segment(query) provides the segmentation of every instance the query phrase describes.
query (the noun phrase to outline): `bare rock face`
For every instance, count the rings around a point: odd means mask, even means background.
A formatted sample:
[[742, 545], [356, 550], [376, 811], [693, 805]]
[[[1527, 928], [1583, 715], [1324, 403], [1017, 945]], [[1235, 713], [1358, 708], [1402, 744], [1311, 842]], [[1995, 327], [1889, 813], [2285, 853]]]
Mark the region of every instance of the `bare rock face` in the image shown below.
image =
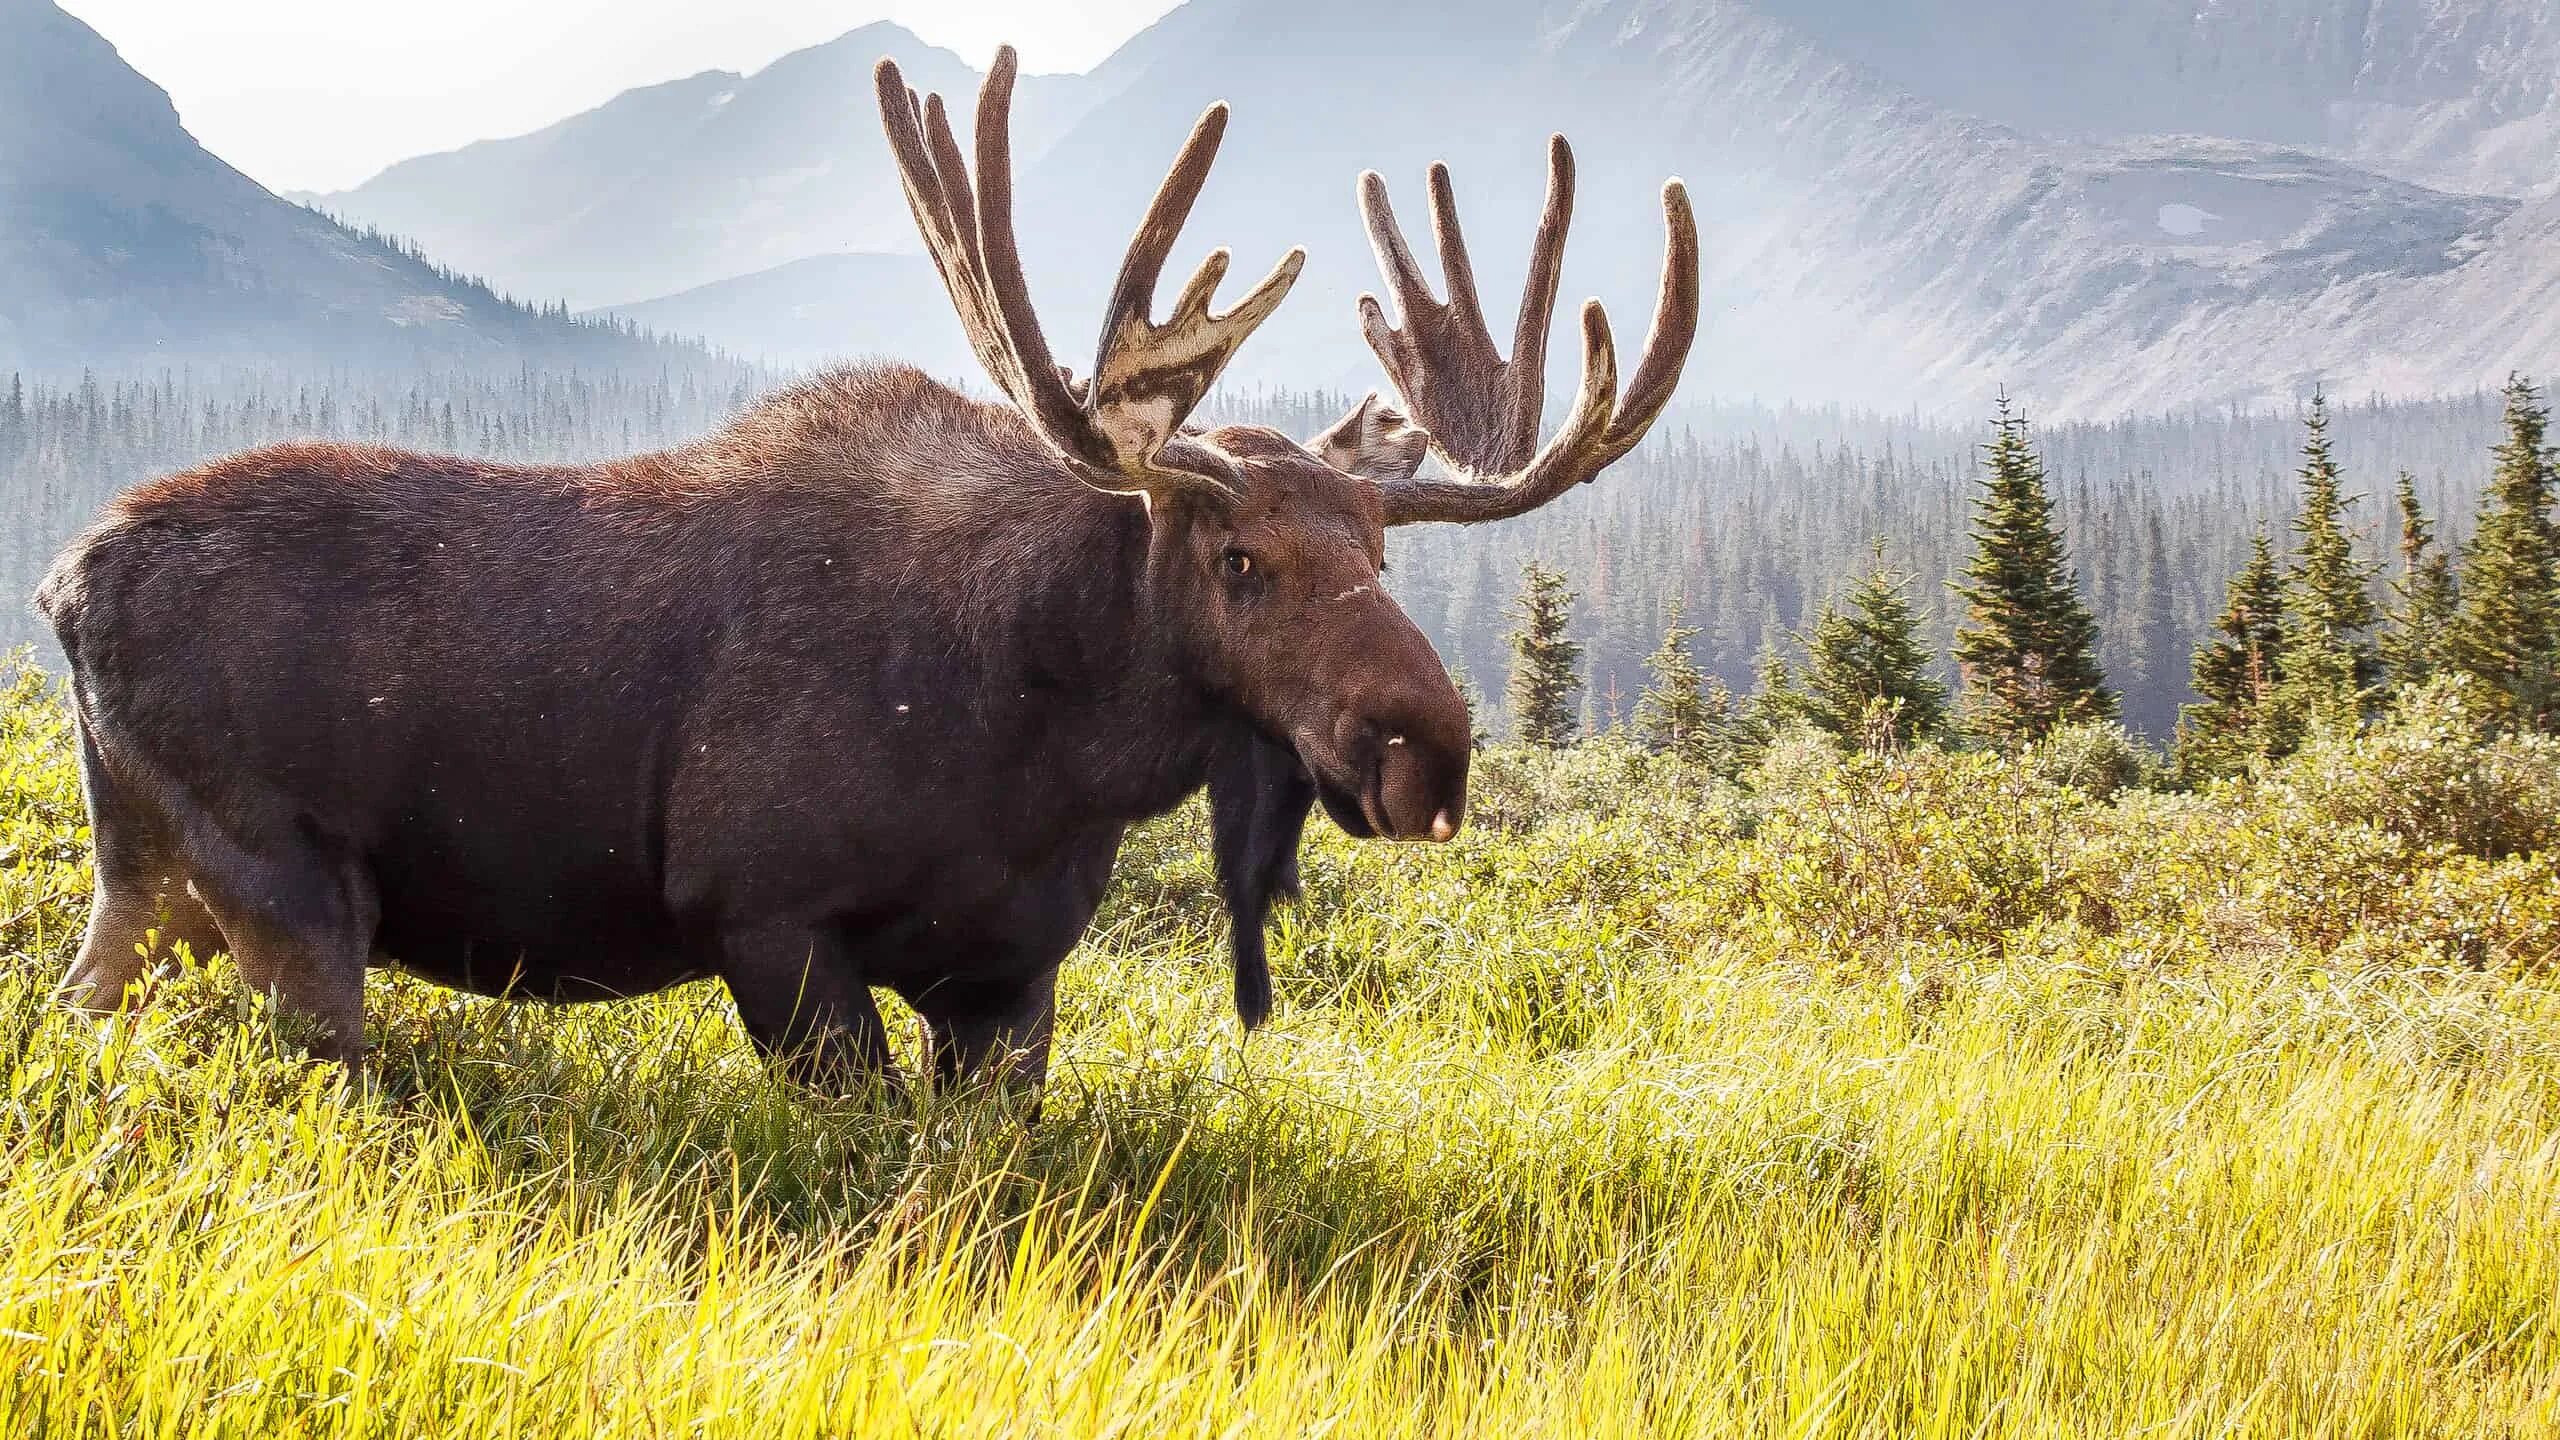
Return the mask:
[[[2546, 0], [1906, 0], [1409, 0], [1190, 0], [1089, 74], [1027, 81], [1019, 116], [1023, 244], [1035, 291], [1067, 349], [1098, 324], [1102, 285], [1150, 192], [1169, 142], [1212, 99], [1235, 107], [1219, 175], [1195, 211], [1194, 232], [1231, 243], [1243, 272], [1300, 243], [1311, 258], [1292, 300], [1239, 357], [1234, 381], [1363, 389], [1376, 382], [1351, 307], [1377, 281], [1351, 193], [1360, 170], [1378, 168], [1417, 221], [1425, 166], [1449, 161], [1463, 210], [1494, 238], [1475, 258], [1492, 291], [1517, 283], [1551, 129], [1576, 142], [1584, 191], [1567, 290], [1600, 293], [1620, 319], [1644, 313], [1660, 240], [1645, 200], [1666, 173], [1688, 180], [1705, 234], [1709, 312], [1686, 394], [1969, 412], [2004, 384], [2049, 419], [2191, 404], [2288, 403], [2317, 382], [2348, 393], [2467, 391], [2516, 370], [2560, 371], [2560, 258], [2551, 206], [2560, 195], [2560, 13]], [[744, 76], [714, 72], [630, 93], [534, 134], [407, 162], [325, 204], [518, 294], [566, 298], [780, 361], [885, 353], [966, 372], [948, 317], [913, 302], [911, 229], [875, 121], [858, 102], [870, 62], [894, 53], [920, 86], [964, 97], [977, 78], [962, 61], [877, 25]], [[77, 132], [48, 162], [89, 146], [133, 154], [132, 123], [198, 157], [184, 166], [101, 168], [93, 192], [190, 194], [181, 217], [264, 194], [184, 141], [156, 88], [128, 72], [55, 112], [17, 81], [0, 89], [34, 129]], [[146, 254], [185, 268], [196, 293], [235, 294], [233, 255], [261, 252], [248, 222], [200, 224], [220, 240], [171, 240], [157, 211], [127, 206], [112, 220], [64, 212], [46, 233], [93, 234], [82, 254]], [[390, 313], [389, 299], [323, 265], [307, 283], [323, 313]], [[427, 332], [473, 324], [410, 300], [397, 311]], [[0, 0], [0, 14], [45, 16], [104, 46], [37, 0]], [[56, 283], [63, 293], [121, 294], [96, 270]], [[356, 246], [332, 229], [307, 244]]]
[[127, 66], [105, 39], [46, 0], [0, 0], [0, 370], [238, 361], [265, 364], [303, 360], [322, 365], [479, 357], [510, 365], [531, 358], [595, 361], [642, 352], [639, 342], [512, 306], [395, 245], [365, 236], [275, 195], [205, 151], [183, 128], [166, 92]]

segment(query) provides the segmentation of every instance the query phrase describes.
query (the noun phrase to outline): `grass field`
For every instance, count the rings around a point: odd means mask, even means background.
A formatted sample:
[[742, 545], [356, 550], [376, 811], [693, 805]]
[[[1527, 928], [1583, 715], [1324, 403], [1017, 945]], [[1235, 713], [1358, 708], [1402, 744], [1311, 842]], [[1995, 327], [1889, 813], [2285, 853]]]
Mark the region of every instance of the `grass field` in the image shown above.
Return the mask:
[[2357, 744], [2326, 743], [2258, 780], [2200, 796], [2103, 791], [2085, 754], [1849, 756], [1791, 741], [1737, 788], [1610, 745], [1480, 759], [1475, 826], [1446, 850], [1354, 845], [1322, 825], [1306, 856], [1307, 898], [1276, 930], [1277, 1024], [1238, 1040], [1199, 815], [1183, 813], [1136, 836], [1097, 930], [1069, 965], [1059, 1074], [1036, 1128], [984, 1098], [810, 1100], [761, 1074], [716, 989], [576, 1011], [505, 1006], [379, 981], [371, 1088], [351, 1099], [237, 997], [221, 964], [170, 978], [142, 1016], [78, 1023], [45, 1005], [85, 916], [84, 835], [58, 707], [21, 678], [0, 711], [0, 1420], [9, 1435], [1878, 1436], [2560, 1435], [2560, 752], [2477, 742], [2441, 703]]

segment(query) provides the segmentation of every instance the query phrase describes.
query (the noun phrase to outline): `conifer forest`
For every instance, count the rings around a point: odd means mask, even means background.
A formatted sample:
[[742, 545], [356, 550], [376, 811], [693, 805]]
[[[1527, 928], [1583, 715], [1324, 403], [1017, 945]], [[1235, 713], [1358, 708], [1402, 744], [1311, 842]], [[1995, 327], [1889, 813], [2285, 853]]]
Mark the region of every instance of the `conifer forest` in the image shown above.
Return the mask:
[[[2447, 593], [2418, 599], [2420, 624], [2451, 623], [2450, 583], [2485, 492], [2496, 496], [2516, 405], [2546, 406], [2548, 397], [2522, 378], [2513, 390], [2418, 402], [2319, 400], [2292, 414], [2234, 411], [2039, 427], [2023, 406], [2006, 405], [1970, 427], [1825, 409], [1712, 406], [1674, 412], [1648, 444], [1581, 495], [1503, 527], [1412, 527], [1394, 532], [1387, 582], [1451, 666], [1487, 697], [1492, 732], [1512, 734], [1513, 627], [1527, 563], [1549, 566], [1570, 588], [1574, 729], [1591, 734], [1629, 725], [1675, 610], [1699, 675], [1742, 706], [1782, 663], [1804, 662], [1825, 614], [1851, 606], [1871, 576], [1894, 575], [1927, 674], [1954, 688], [1970, 587], [1981, 587], [1980, 495], [2033, 471], [2042, 524], [2056, 541], [2030, 606], [2077, 603], [2093, 630], [2077, 642], [2130, 733], [2164, 747], [2203, 693], [2260, 533], [2278, 572], [2313, 565], [2361, 687], [2382, 682], [2381, 656], [2405, 629], [2393, 597], [2440, 576]], [[682, 352], [655, 373], [451, 369], [305, 376], [243, 372], [0, 382], [0, 500], [11, 516], [0, 546], [0, 587], [24, 599], [55, 550], [110, 495], [139, 480], [262, 442], [319, 436], [500, 459], [568, 463], [675, 445], [699, 436], [784, 378]], [[1220, 416], [1313, 435], [1354, 397], [1258, 389], [1219, 397]], [[43, 643], [38, 619], [21, 603], [0, 617], [0, 645]]]

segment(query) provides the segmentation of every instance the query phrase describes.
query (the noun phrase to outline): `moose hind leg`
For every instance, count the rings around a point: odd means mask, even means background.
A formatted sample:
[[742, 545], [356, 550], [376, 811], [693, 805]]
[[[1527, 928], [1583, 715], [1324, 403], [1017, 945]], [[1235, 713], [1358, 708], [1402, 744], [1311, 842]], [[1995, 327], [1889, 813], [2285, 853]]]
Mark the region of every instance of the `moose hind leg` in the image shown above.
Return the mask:
[[826, 1094], [848, 1094], [892, 1074], [894, 1061], [883, 1021], [869, 992], [837, 938], [822, 930], [796, 924], [743, 929], [723, 937], [723, 979], [731, 993], [743, 1026], [761, 1056], [793, 1082]]
[[147, 809], [105, 769], [84, 723], [78, 726], [78, 756], [93, 838], [94, 900], [80, 952], [56, 994], [63, 1004], [96, 1014], [114, 1010], [156, 957], [166, 955], [181, 941], [198, 960], [228, 948], [221, 930], [191, 891], [173, 856], [172, 828], [164, 818]]
[[253, 849], [202, 823], [189, 827], [189, 850], [198, 892], [227, 939], [242, 981], [252, 991], [269, 995], [283, 1015], [313, 1028], [310, 1050], [316, 1057], [356, 1068], [364, 1052], [363, 985], [380, 918], [380, 898], [371, 877], [361, 865], [306, 836], [278, 837]]
[[218, 925], [177, 875], [168, 874], [145, 881], [108, 878], [102, 865], [95, 900], [79, 954], [59, 989], [60, 1000], [72, 1009], [101, 1014], [116, 1009], [131, 986], [142, 978], [154, 960], [172, 955], [180, 942], [199, 961], [230, 948]]

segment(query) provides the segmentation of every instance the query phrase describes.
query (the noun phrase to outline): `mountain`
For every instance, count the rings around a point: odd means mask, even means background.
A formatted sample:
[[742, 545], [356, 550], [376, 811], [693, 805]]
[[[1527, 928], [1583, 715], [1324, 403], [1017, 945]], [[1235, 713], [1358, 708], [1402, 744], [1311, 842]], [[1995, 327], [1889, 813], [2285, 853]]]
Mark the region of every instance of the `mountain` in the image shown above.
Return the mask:
[[[1687, 395], [1834, 400], [1892, 410], [1972, 411], [2005, 385], [2051, 419], [2193, 404], [2289, 404], [2315, 383], [2353, 393], [2467, 391], [2516, 369], [2560, 370], [2560, 248], [2553, 245], [2552, 148], [2531, 143], [2552, 121], [2560, 15], [2547, 0], [2079, 0], [1913, 0], [1907, 8], [1826, 0], [1190, 0], [1082, 79], [1027, 93], [1018, 110], [1022, 245], [1052, 344], [1080, 358], [1129, 232], [1187, 126], [1208, 101], [1229, 99], [1236, 118], [1175, 262], [1229, 245], [1243, 284], [1292, 243], [1311, 250], [1297, 293], [1238, 359], [1237, 381], [1358, 389], [1377, 383], [1353, 319], [1353, 297], [1378, 285], [1351, 191], [1364, 167], [1389, 176], [1410, 236], [1424, 242], [1423, 169], [1448, 159], [1496, 328], [1505, 327], [1537, 212], [1546, 132], [1573, 136], [1581, 175], [1564, 291], [1607, 298], [1626, 350], [1638, 345], [1660, 258], [1659, 179], [1679, 173], [1698, 200], [1709, 312], [1685, 388]], [[779, 216], [723, 240], [765, 278], [688, 312], [718, 339], [790, 335], [825, 312], [781, 252], [914, 249], [859, 71], [905, 32], [847, 36], [823, 96], [837, 168], [793, 197], [837, 228], [791, 241]], [[665, 214], [728, 214], [723, 190], [812, 163], [804, 149], [737, 144], [704, 159], [714, 202], [686, 209], [660, 174], [592, 156], [594, 189], [639, 186]], [[653, 245], [648, 264], [707, 269], [701, 249], [635, 224], [543, 254], [544, 273], [628, 274], [642, 267], [612, 244]], [[848, 352], [928, 343], [910, 295], [881, 296], [825, 316]], [[975, 80], [953, 57], [899, 52], [913, 82], [965, 104]], [[457, 184], [440, 203], [472, 217], [498, 208]], [[1579, 359], [1559, 336], [1559, 381]]]
[[[639, 301], [828, 252], [918, 250], [872, 106], [871, 69], [884, 54], [895, 54], [918, 83], [958, 94], [973, 93], [977, 77], [959, 58], [885, 22], [784, 57], [750, 76], [718, 70], [624, 93], [604, 105], [530, 134], [404, 161], [352, 190], [314, 198], [321, 209], [413, 239], [446, 262], [498, 277], [517, 292], [585, 308]], [[1026, 137], [1065, 129], [1095, 91], [1083, 76], [1028, 78], [1020, 102]]]
[[[1841, 399], [1892, 409], [1976, 408], [2004, 384], [2055, 417], [2184, 404], [2289, 402], [2316, 381], [2341, 389], [2460, 390], [2560, 360], [2538, 316], [2560, 302], [2560, 261], [2513, 198], [2438, 191], [2303, 149], [2218, 137], [2051, 138], [1930, 100], [1789, 22], [1778, 0], [1589, 0], [1571, 7], [1419, 0], [1380, 18], [1356, 0], [1197, 0], [1180, 45], [1133, 41], [1142, 70], [1055, 144], [1030, 180], [1025, 213], [1134, 215], [1186, 117], [1216, 95], [1233, 100], [1238, 118], [1191, 235], [1237, 246], [1244, 269], [1291, 240], [1313, 252], [1297, 294], [1239, 361], [1248, 375], [1374, 384], [1350, 322], [1352, 296], [1378, 284], [1348, 191], [1363, 165], [1390, 176], [1410, 236], [1423, 238], [1421, 170], [1434, 157], [1450, 160], [1485, 292], [1508, 307], [1536, 211], [1538, 138], [1549, 125], [1575, 137], [1582, 178], [1564, 289], [1607, 297], [1628, 349], [1647, 309], [1661, 241], [1650, 189], [1666, 173], [1687, 178], [1701, 218], [1709, 309], [1686, 394]], [[1026, 242], [1044, 306], [1070, 335], [1091, 331], [1117, 237], [1088, 226]], [[1345, 34], [1395, 63], [1309, 95]]]
[[2069, 5], [2042, 0], [1770, 0], [1769, 11], [1830, 50], [1932, 103], [2038, 133], [2116, 138], [2155, 133], [2206, 134], [2321, 150], [2396, 177], [2447, 188], [2526, 196], [2560, 189], [2560, 15], [2547, 0], [2249, 0], [2245, 3], [2145, 0]]
[[920, 255], [863, 253], [815, 256], [653, 300], [594, 313], [623, 319], [659, 334], [716, 336], [724, 349], [748, 359], [779, 367], [807, 367], [850, 359], [895, 358], [948, 378], [982, 385], [982, 376], [932, 264]]
[[102, 367], [137, 361], [352, 364], [361, 362], [587, 360], [660, 351], [632, 337], [508, 304], [485, 288], [440, 270], [406, 247], [361, 234], [279, 198], [205, 151], [183, 128], [166, 93], [128, 66], [102, 37], [46, 0], [0, 0], [0, 370]]

